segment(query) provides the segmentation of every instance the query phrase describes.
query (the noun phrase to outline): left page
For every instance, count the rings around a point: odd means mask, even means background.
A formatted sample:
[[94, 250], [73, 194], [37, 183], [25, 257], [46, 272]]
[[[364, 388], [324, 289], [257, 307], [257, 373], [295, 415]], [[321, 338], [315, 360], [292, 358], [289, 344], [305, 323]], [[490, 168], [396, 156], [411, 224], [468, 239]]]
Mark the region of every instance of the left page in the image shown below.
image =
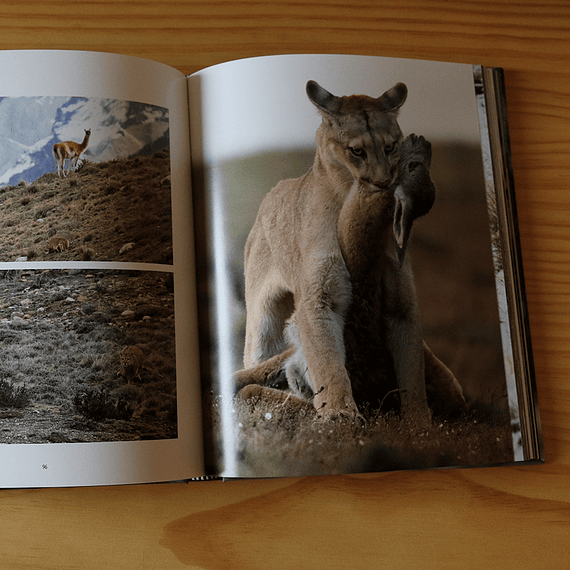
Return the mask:
[[114, 54], [65, 51], [8, 51], [0, 53], [0, 283], [0, 487], [72, 486], [135, 483], [185, 479], [203, 475], [203, 462], [196, 336], [186, 81], [182, 73], [163, 64]]

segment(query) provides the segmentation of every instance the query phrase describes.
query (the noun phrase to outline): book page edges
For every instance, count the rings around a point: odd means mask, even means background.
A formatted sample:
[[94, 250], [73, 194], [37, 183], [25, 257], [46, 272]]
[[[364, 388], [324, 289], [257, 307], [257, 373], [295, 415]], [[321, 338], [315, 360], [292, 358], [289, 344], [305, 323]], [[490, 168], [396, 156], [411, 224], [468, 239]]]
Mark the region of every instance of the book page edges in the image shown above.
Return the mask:
[[[496, 228], [492, 228], [492, 239], [494, 251], [497, 292], [499, 305], [511, 419], [513, 426], [513, 443], [515, 451], [515, 461], [544, 461], [544, 454], [529, 322], [526, 298], [512, 165], [505, 90], [504, 73], [501, 68], [474, 66], [475, 85], [480, 122], [484, 171], [490, 217], [496, 216]], [[516, 431], [517, 421], [520, 426], [520, 432]]]

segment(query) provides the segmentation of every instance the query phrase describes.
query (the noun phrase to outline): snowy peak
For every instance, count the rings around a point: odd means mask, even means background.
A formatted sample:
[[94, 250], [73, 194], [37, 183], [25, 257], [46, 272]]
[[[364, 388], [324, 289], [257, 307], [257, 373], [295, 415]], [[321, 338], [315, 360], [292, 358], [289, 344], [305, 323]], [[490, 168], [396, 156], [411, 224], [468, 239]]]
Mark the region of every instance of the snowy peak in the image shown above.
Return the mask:
[[140, 155], [149, 156], [162, 149], [169, 147], [168, 109], [136, 102], [106, 99], [90, 99], [74, 97], [21, 97], [0, 99], [0, 186], [16, 184], [22, 180], [31, 182], [47, 172], [56, 171], [52, 150], [54, 143], [70, 140], [81, 144], [86, 129], [91, 129], [91, 138], [83, 156], [92, 162], [103, 162], [118, 158], [129, 158]]

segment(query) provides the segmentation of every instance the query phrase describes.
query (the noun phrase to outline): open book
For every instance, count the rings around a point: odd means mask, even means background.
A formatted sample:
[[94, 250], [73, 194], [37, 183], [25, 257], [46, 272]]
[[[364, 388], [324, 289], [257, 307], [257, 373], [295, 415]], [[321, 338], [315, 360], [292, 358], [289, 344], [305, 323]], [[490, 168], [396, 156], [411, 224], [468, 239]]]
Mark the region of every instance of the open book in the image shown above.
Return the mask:
[[120, 484], [216, 477], [294, 476], [542, 461], [543, 453], [519, 244], [502, 71], [478, 66], [388, 58], [333, 55], [290, 55], [232, 61], [187, 76], [163, 64], [114, 54], [50, 51], [0, 51], [0, 487], [27, 487]]

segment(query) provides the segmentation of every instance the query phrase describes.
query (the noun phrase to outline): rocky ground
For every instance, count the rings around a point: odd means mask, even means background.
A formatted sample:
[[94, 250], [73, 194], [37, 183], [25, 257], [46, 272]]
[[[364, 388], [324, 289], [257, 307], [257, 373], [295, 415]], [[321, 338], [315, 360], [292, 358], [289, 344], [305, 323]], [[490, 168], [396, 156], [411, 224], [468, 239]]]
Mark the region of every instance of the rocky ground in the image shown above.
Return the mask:
[[[24, 183], [0, 188], [0, 261], [7, 262], [20, 260], [37, 261], [112, 261], [166, 263], [172, 263], [172, 240], [170, 170], [169, 152], [162, 151], [153, 157], [139, 157], [131, 159], [119, 159], [98, 164], [86, 162], [78, 172], [73, 172], [65, 178], [60, 178], [54, 173], [47, 173], [31, 184]], [[69, 247], [50, 251], [50, 238], [61, 237], [69, 241]]]

